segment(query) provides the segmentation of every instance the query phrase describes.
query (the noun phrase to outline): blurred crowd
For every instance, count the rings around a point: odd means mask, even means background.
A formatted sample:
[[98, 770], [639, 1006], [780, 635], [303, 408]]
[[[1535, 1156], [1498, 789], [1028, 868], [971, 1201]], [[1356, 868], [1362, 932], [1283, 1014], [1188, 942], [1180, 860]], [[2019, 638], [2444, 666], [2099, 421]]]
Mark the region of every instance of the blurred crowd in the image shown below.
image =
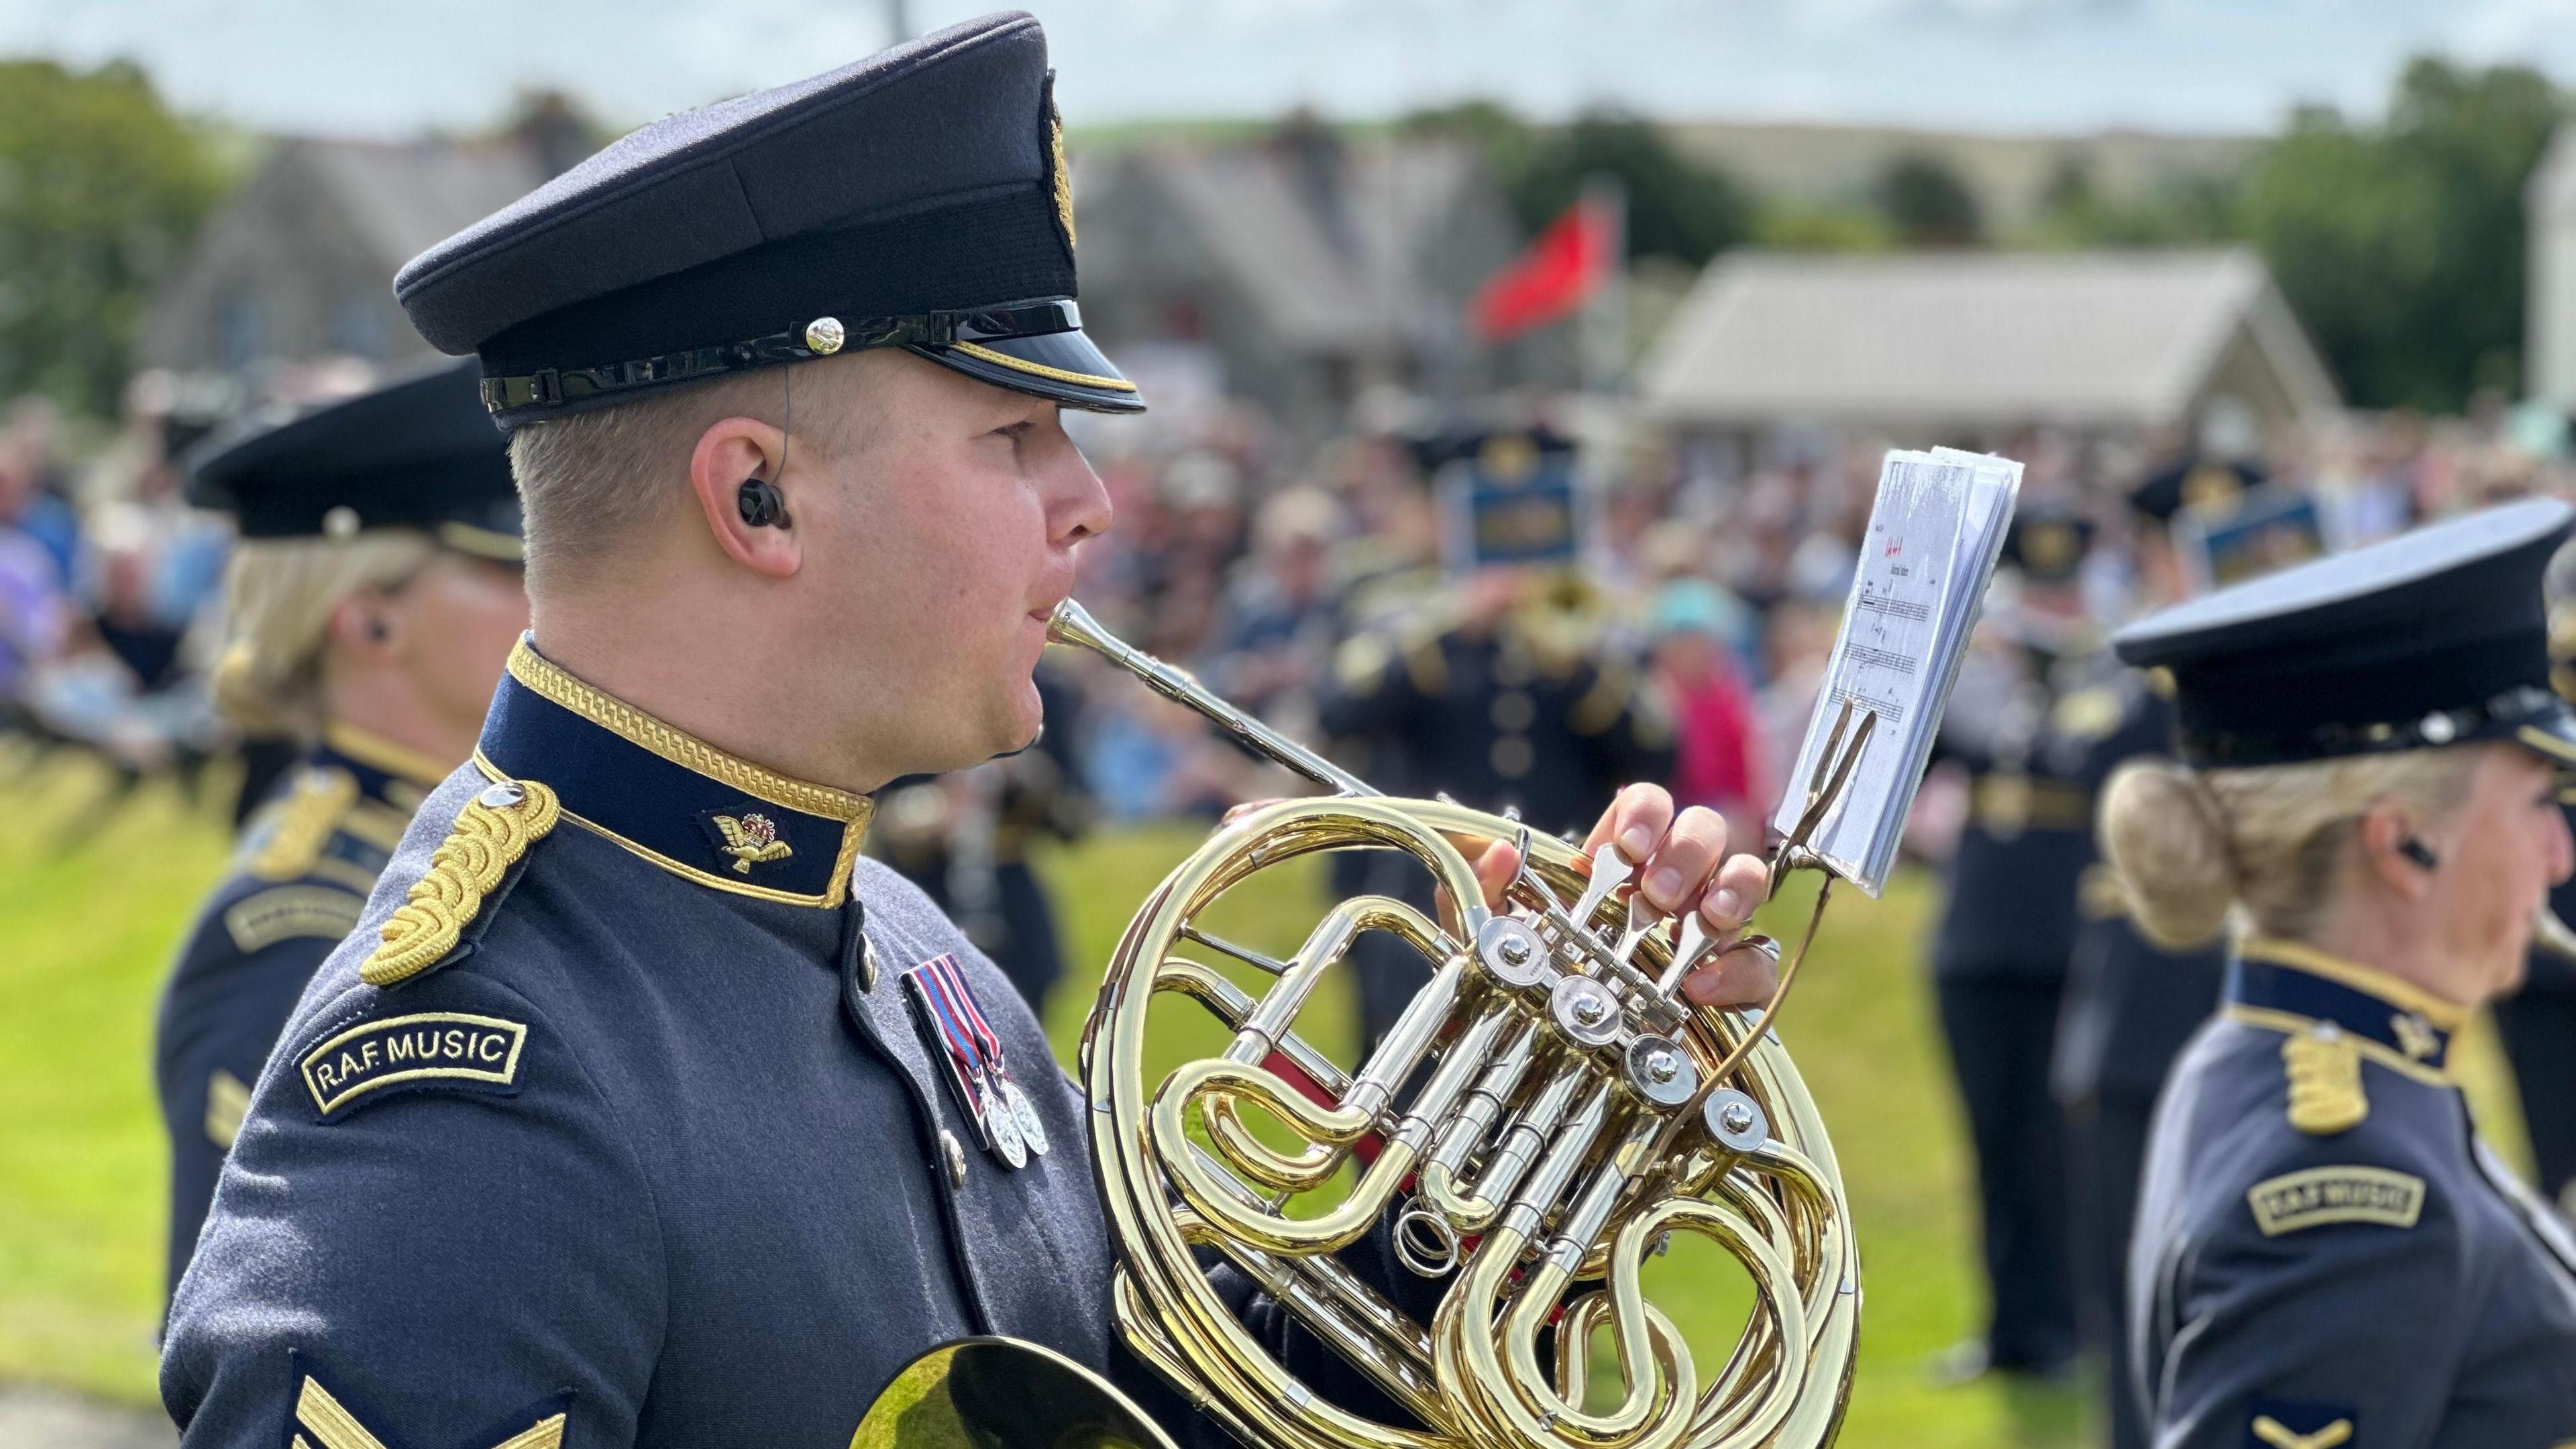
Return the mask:
[[[1551, 597], [1590, 656], [1627, 660], [1647, 679], [1672, 727], [1676, 795], [1725, 810], [1768, 813], [1799, 742], [1842, 606], [1885, 447], [1939, 439], [1775, 435], [1753, 450], [1729, 442], [1677, 442], [1625, 419], [1521, 413], [1503, 419], [1390, 422], [1296, 449], [1251, 407], [1230, 404], [1133, 447], [1116, 423], [1086, 427], [1084, 441], [1115, 500], [1116, 528], [1086, 550], [1078, 594], [1115, 632], [1162, 658], [1185, 663], [1221, 694], [1297, 736], [1317, 741], [1339, 654], [1354, 637], [1439, 631], [1481, 604], [1436, 495], [1425, 439], [1550, 427], [1579, 441], [1584, 518], [1576, 580]], [[196, 395], [164, 373], [136, 377], [114, 430], [76, 438], [43, 400], [23, 397], [0, 410], [0, 728], [39, 748], [94, 751], [128, 779], [195, 767], [232, 746], [202, 684], [218, 636], [225, 526], [181, 500], [180, 460], [236, 399]], [[2576, 492], [2560, 438], [2497, 403], [2456, 419], [2357, 415], [2299, 441], [2259, 447], [2249, 424], [2221, 413], [2192, 436], [2080, 437], [2041, 430], [1979, 443], [2027, 464], [2023, 500], [2076, 509], [2099, 524], [2079, 576], [2091, 621], [2106, 626], [2134, 612], [2140, 594], [2123, 497], [2155, 473], [2217, 460], [2297, 486], [2316, 500], [2330, 546], [2348, 548], [2475, 501], [2531, 491]], [[1179, 708], [1103, 675], [1089, 660], [1057, 660], [1050, 755], [1085, 816], [1121, 821], [1210, 815], [1239, 800], [1287, 788]]]

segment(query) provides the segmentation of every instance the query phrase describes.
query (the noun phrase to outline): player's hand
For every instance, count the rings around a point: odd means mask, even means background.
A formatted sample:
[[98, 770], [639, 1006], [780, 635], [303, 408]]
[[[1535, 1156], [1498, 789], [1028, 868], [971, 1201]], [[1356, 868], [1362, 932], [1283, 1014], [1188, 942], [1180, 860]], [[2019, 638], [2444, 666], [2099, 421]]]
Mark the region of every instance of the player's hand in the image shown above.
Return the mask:
[[[1693, 1003], [1724, 1007], [1758, 1005], [1768, 1000], [1776, 984], [1776, 965], [1766, 951], [1734, 949], [1755, 908], [1768, 896], [1768, 871], [1761, 859], [1751, 854], [1728, 855], [1729, 829], [1722, 815], [1699, 806], [1677, 811], [1669, 792], [1653, 784], [1633, 784], [1622, 790], [1592, 829], [1584, 845], [1585, 862], [1602, 843], [1615, 841], [1621, 855], [1638, 869], [1632, 910], [1649, 909], [1667, 918], [1695, 909], [1716, 944], [1681, 984], [1681, 993]], [[1510, 842], [1493, 842], [1474, 860], [1474, 867], [1489, 907], [1500, 907], [1503, 891], [1519, 869], [1518, 849]]]

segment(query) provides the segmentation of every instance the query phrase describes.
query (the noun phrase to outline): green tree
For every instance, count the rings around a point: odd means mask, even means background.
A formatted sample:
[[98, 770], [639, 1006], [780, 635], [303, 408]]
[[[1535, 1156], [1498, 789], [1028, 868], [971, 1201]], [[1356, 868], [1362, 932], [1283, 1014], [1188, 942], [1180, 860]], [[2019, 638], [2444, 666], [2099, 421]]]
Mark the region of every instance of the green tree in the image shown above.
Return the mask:
[[1697, 267], [1717, 252], [1746, 241], [1754, 231], [1755, 209], [1750, 195], [1723, 172], [1678, 151], [1655, 122], [1618, 112], [1587, 112], [1563, 127], [1536, 128], [1493, 101], [1473, 101], [1407, 117], [1406, 130], [1454, 135], [1478, 147], [1525, 227], [1536, 230], [1559, 216], [1594, 178], [1615, 178], [1627, 197], [1628, 250], [1632, 257], [1661, 256]]
[[2545, 77], [2525, 67], [2467, 68], [2420, 58], [2407, 67], [2383, 125], [2358, 126], [2327, 108], [2304, 109], [2255, 165], [2244, 193], [2243, 223], [2354, 403], [2454, 411], [2480, 386], [2517, 387], [2523, 331], [2525, 226], [2521, 190], [2562, 113], [2561, 100]]
[[126, 373], [129, 341], [153, 284], [167, 271], [223, 188], [225, 178], [203, 138], [168, 110], [138, 67], [117, 61], [83, 74], [44, 60], [0, 61], [0, 398], [28, 390], [43, 391], [69, 406], [103, 413], [113, 410]]
[[2097, 187], [2090, 164], [2078, 156], [2062, 159], [2043, 191], [2039, 211], [2030, 228], [2029, 242], [2042, 247], [2165, 247], [2199, 245], [2241, 237], [2242, 178], [2226, 174], [2192, 175], [2170, 179], [2139, 196], [2109, 196]]
[[1971, 189], [1947, 164], [1932, 156], [1911, 153], [1891, 160], [1872, 187], [1872, 199], [1900, 238], [1909, 245], [1940, 247], [1968, 246], [1984, 240], [1981, 210]]

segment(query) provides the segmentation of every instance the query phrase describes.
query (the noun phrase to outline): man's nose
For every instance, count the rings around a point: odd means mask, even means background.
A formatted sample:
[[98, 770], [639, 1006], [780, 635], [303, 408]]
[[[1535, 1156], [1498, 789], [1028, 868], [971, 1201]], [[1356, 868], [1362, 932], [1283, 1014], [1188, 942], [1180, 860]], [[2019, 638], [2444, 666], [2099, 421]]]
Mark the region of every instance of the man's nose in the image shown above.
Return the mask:
[[1064, 439], [1058, 455], [1050, 461], [1048, 481], [1048, 507], [1050, 542], [1065, 548], [1107, 531], [1113, 522], [1113, 506], [1102, 480], [1070, 439]]

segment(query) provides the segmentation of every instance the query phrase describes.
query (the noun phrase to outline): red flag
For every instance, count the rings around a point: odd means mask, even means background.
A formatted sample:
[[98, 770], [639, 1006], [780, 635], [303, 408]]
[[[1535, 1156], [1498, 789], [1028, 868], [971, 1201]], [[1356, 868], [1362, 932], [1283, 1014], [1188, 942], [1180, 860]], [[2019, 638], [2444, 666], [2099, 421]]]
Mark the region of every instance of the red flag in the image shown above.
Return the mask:
[[1614, 255], [1620, 226], [1614, 201], [1605, 196], [1587, 193], [1541, 233], [1518, 258], [1486, 281], [1470, 302], [1470, 321], [1480, 340], [1500, 341], [1563, 318], [1576, 310], [1598, 290], [1619, 262]]

